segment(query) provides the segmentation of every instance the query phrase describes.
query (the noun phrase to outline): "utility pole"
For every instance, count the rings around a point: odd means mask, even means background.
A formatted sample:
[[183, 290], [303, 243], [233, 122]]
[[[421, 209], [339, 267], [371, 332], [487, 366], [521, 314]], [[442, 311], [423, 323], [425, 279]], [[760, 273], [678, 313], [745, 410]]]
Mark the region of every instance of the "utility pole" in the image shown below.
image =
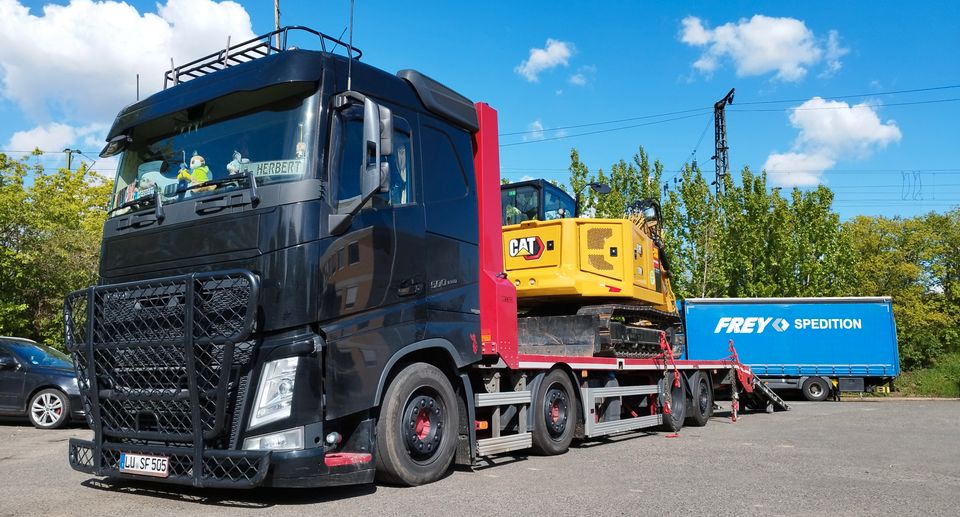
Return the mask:
[[[275, 29], [278, 32], [280, 28], [280, 13], [279, 0], [274, 0], [274, 7]], [[275, 36], [275, 45], [280, 51], [280, 36], [279, 31]]]
[[67, 164], [67, 170], [72, 170], [72, 153], [82, 154], [82, 151], [75, 149], [66, 148], [62, 151], [66, 154]]
[[715, 153], [713, 157], [716, 167], [716, 175], [715, 182], [717, 195], [721, 192], [724, 178], [729, 174], [728, 149], [725, 119], [725, 105], [732, 104], [736, 88], [732, 88], [725, 97], [715, 103], [714, 107], [715, 123]]

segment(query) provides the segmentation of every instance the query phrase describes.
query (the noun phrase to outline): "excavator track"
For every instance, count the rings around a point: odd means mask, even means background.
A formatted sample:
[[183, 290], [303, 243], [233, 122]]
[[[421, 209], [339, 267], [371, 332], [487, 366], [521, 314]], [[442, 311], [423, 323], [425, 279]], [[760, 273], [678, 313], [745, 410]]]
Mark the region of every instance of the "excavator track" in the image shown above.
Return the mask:
[[679, 314], [664, 311], [646, 306], [622, 304], [604, 304], [581, 307], [576, 314], [584, 316], [596, 316], [600, 322], [598, 355], [604, 355], [625, 358], [645, 358], [656, 357], [662, 353], [658, 339], [640, 337], [652, 330], [666, 332], [674, 357], [679, 357], [683, 351], [683, 344], [677, 335], [681, 322]]

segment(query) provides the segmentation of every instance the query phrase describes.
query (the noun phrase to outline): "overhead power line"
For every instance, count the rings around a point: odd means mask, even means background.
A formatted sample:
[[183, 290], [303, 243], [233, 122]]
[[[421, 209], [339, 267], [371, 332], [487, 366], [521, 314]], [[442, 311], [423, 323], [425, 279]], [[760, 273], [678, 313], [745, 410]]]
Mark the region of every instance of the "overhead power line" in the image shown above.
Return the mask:
[[[788, 99], [760, 101], [737, 102], [737, 106], [774, 104], [783, 103], [804, 102], [816, 97], [826, 100], [892, 95], [910, 93], [918, 93], [960, 88], [960, 84], [941, 86], [843, 95], [825, 96], [816, 95], [809, 98]], [[510, 136], [523, 135], [578, 128], [626, 122], [630, 121], [697, 112], [713, 112], [713, 106], [702, 106], [704, 107], [619, 119], [615, 119], [581, 124], [561, 126], [541, 129], [500, 133], [499, 136]], [[951, 102], [959, 100], [955, 98], [926, 101], [921, 101], [883, 104], [863, 105], [863, 107], [879, 107]], [[750, 110], [738, 109], [734, 111], [768, 111], [772, 112], [789, 111], [796, 109], [840, 109], [844, 107], [824, 107], [822, 108], [784, 108], [761, 110], [763, 109]]]
[[523, 141], [504, 144], [500, 144], [500, 147], [507, 147], [530, 144], [548, 141], [558, 140], [590, 135], [624, 130], [653, 125], [702, 116], [701, 112], [695, 114], [677, 117], [645, 123], [593, 131], [566, 135], [560, 135], [532, 140]]

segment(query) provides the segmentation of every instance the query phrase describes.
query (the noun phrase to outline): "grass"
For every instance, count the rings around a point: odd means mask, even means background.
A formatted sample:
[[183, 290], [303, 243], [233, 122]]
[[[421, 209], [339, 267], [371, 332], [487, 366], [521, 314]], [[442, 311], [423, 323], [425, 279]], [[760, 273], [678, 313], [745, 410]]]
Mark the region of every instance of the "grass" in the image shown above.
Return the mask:
[[910, 396], [949, 397], [960, 397], [960, 353], [944, 355], [934, 367], [902, 373], [895, 381], [895, 388], [901, 395]]

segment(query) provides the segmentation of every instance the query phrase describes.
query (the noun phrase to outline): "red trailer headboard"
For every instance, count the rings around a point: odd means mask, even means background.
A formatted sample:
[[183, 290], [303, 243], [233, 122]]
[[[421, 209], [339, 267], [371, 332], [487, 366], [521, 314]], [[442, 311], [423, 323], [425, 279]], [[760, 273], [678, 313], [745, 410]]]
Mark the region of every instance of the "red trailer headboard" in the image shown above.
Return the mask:
[[498, 129], [496, 110], [484, 103], [475, 103], [480, 128], [474, 136], [473, 144], [478, 203], [480, 276], [479, 281], [480, 311], [482, 351], [483, 355], [500, 355], [509, 367], [517, 367], [517, 307], [515, 286], [504, 275], [502, 239]]

